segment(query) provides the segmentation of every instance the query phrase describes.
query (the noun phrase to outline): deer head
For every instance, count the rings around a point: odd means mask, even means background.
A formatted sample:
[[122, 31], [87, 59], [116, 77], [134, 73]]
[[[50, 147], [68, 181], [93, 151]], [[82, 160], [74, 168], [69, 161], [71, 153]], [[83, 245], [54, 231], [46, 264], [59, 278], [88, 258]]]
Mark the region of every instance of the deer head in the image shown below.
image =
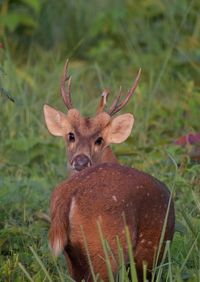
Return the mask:
[[[109, 146], [111, 144], [124, 142], [127, 139], [131, 132], [134, 121], [134, 118], [132, 114], [128, 113], [113, 117], [113, 115], [121, 110], [126, 105], [133, 94], [138, 84], [140, 76], [141, 70], [139, 70], [136, 79], [131, 88], [128, 92], [125, 98], [121, 102], [121, 90], [108, 111], [105, 111], [105, 107], [107, 103], [107, 98], [109, 94], [108, 90], [103, 91], [96, 115], [93, 117], [89, 118], [81, 116], [80, 112], [74, 108], [71, 99], [71, 77], [69, 77], [67, 72], [68, 60], [65, 65], [61, 81], [61, 92], [63, 100], [68, 110], [67, 115], [61, 112], [48, 105], [44, 105], [44, 115], [47, 127], [50, 133], [55, 136], [63, 136], [66, 142], [68, 158], [68, 168], [71, 175], [76, 172], [80, 171], [84, 168], [105, 162], [117, 162], [116, 158], [112, 152]], [[67, 81], [67, 89], [66, 91], [65, 84]]]

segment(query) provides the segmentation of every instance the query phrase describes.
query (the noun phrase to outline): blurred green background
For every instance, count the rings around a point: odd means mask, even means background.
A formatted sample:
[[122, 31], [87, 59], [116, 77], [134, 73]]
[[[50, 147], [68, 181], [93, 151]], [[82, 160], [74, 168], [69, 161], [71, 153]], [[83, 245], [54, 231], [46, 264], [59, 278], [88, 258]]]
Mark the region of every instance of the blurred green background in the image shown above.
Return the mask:
[[75, 105], [85, 115], [94, 115], [102, 90], [106, 87], [113, 89], [109, 98], [110, 104], [121, 85], [124, 92], [130, 87], [136, 75], [138, 68], [142, 67], [142, 74], [139, 86], [130, 103], [123, 111], [133, 112], [135, 119], [135, 124], [131, 137], [123, 144], [113, 147], [121, 162], [148, 172], [162, 180], [173, 190], [176, 203], [177, 229], [170, 255], [170, 263], [162, 265], [163, 281], [200, 281], [200, 172], [199, 163], [191, 161], [190, 154], [195, 148], [191, 145], [180, 147], [173, 144], [180, 136], [190, 133], [200, 132], [200, 0], [144, 0], [140, 1], [128, 0], [91, 1], [71, 0], [50, 1], [28, 0], [8, 1], [0, 0], [0, 145], [0, 281], [67, 281], [63, 257], [55, 262], [48, 248], [48, 224], [38, 219], [38, 212], [48, 212], [50, 195], [53, 187], [67, 175], [64, 141], [50, 136], [45, 126], [43, 116], [43, 104], [48, 103], [65, 112], [60, 95], [59, 82], [66, 57], [70, 59], [69, 72], [72, 76], [72, 98]]

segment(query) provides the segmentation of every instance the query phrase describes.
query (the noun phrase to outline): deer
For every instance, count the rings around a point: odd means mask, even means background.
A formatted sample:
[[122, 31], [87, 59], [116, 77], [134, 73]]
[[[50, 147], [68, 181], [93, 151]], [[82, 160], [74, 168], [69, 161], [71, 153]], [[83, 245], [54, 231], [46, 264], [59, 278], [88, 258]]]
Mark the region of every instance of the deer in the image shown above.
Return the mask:
[[[67, 115], [47, 105], [44, 106], [44, 114], [47, 127], [51, 134], [64, 137], [67, 147], [70, 177], [57, 186], [52, 193], [50, 206], [51, 222], [49, 233], [49, 241], [53, 254], [57, 256], [64, 253], [68, 270], [75, 281], [91, 281], [95, 279], [94, 274], [104, 281], [109, 281], [105, 257], [98, 226], [100, 226], [112, 252], [110, 259], [110, 265], [113, 272], [116, 276], [120, 266], [116, 259], [118, 256], [117, 237], [120, 241], [123, 251], [126, 265], [129, 264], [128, 246], [126, 238], [126, 227], [128, 228], [130, 235], [135, 264], [139, 282], [143, 282], [143, 265], [147, 265], [147, 275], [149, 279], [157, 257], [157, 265], [162, 261], [166, 241], [171, 241], [174, 233], [175, 217], [174, 205], [170, 191], [165, 184], [150, 175], [135, 168], [120, 165], [110, 146], [112, 143], [118, 144], [123, 142], [130, 136], [134, 121], [133, 114], [127, 113], [114, 117], [112, 116], [122, 109], [128, 102], [132, 96], [138, 84], [140, 76], [140, 69], [133, 84], [125, 98], [121, 102], [121, 90], [107, 112], [105, 108], [109, 92], [104, 89], [95, 117], [89, 118], [82, 117], [79, 111], [73, 107], [71, 99], [71, 79], [67, 73], [68, 61], [64, 67], [61, 83], [61, 92], [63, 100], [68, 109]], [[67, 92], [64, 85], [66, 81], [68, 81]]]

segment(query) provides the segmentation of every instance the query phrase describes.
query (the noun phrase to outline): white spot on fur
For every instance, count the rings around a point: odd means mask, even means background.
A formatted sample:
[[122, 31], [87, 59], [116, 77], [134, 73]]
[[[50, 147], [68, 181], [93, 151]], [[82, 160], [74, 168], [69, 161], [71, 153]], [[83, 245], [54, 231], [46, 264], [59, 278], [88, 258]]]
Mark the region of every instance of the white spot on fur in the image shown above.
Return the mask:
[[117, 202], [117, 197], [114, 195], [112, 196], [113, 200]]
[[136, 186], [136, 189], [139, 189], [144, 188], [143, 185], [140, 185]]
[[143, 238], [141, 241], [142, 244], [145, 244], [146, 242], [145, 238], [144, 240]]
[[71, 224], [72, 219], [74, 215], [76, 204], [75, 199], [73, 196], [71, 203], [69, 213], [69, 221]]

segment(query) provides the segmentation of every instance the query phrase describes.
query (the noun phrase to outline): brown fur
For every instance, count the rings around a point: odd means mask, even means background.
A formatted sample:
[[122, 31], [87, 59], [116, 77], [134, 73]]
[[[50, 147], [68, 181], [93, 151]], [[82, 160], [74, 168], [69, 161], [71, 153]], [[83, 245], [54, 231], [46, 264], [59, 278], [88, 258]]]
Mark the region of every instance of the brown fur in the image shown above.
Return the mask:
[[[170, 193], [164, 184], [147, 174], [138, 170], [115, 164], [101, 164], [95, 167], [88, 168], [75, 175], [68, 181], [63, 182], [54, 190], [51, 200], [51, 226], [49, 236], [50, 243], [55, 254], [57, 255], [61, 252], [64, 251], [71, 274], [76, 281], [83, 279], [87, 281], [93, 281], [89, 266], [82, 233], [81, 228], [83, 229], [95, 273], [99, 273], [101, 278], [105, 281], [108, 281], [107, 272], [104, 255], [97, 226], [97, 221], [100, 222], [104, 236], [108, 241], [116, 260], [111, 259], [112, 272], [117, 273], [119, 266], [116, 262], [118, 258], [116, 239], [116, 235], [119, 236], [123, 249], [126, 262], [128, 263], [127, 243], [125, 238], [123, 213], [125, 215], [126, 223], [130, 231], [137, 270], [141, 282], [142, 280], [142, 266], [145, 261], [148, 265], [148, 269], [152, 269], [154, 260], [159, 243], [168, 205], [170, 198]], [[171, 201], [165, 233], [165, 240], [172, 240], [175, 220], [173, 203]], [[161, 252], [160, 259], [163, 252], [164, 243]]]
[[85, 136], [86, 137], [90, 137], [96, 135], [104, 129], [108, 124], [111, 118], [110, 117], [107, 113], [103, 112], [96, 115], [95, 117], [91, 118], [82, 117], [79, 112], [79, 111], [75, 109], [72, 109], [68, 111], [67, 117], [74, 130], [79, 132], [80, 134]]

